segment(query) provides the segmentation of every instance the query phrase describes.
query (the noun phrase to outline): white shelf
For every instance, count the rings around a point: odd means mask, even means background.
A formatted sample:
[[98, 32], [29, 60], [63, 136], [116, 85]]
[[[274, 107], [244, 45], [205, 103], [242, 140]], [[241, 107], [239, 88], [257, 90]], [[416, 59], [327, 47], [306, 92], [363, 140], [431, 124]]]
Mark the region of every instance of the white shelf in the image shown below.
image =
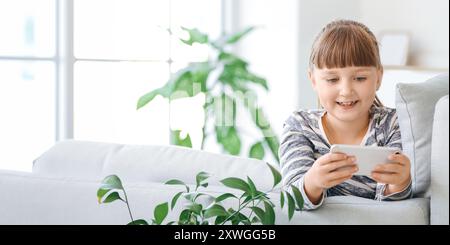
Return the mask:
[[448, 72], [448, 69], [432, 68], [421, 67], [407, 66], [388, 66], [384, 68], [384, 72], [382, 84], [377, 94], [383, 104], [388, 107], [395, 108], [395, 88], [397, 83], [418, 83], [423, 82], [433, 77], [443, 73]]

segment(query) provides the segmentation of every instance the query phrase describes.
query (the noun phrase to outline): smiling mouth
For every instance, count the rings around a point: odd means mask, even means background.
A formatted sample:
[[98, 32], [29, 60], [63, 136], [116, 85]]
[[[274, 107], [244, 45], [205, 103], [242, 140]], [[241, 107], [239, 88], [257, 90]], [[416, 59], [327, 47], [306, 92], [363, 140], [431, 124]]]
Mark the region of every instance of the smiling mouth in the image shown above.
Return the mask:
[[335, 102], [339, 105], [345, 108], [350, 108], [357, 104], [359, 101], [360, 100], [356, 100], [354, 101], [339, 102]]

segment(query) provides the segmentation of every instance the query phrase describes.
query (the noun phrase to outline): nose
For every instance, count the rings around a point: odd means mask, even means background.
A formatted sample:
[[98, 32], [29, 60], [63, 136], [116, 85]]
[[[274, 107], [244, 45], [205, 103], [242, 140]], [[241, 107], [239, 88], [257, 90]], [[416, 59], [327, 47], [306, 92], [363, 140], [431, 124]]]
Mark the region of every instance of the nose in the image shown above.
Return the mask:
[[344, 97], [348, 97], [352, 95], [354, 91], [353, 89], [352, 82], [347, 80], [346, 80], [341, 83], [340, 94], [339, 92], [340, 96]]

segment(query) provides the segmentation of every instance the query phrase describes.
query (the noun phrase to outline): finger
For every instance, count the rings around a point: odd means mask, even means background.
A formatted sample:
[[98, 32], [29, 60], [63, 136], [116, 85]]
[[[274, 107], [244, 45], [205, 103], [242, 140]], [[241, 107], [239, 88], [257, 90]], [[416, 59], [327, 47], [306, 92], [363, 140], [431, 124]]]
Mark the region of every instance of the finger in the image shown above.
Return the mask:
[[395, 184], [399, 176], [398, 174], [390, 174], [384, 173], [372, 172], [371, 177], [375, 180], [380, 183], [391, 184]]
[[329, 187], [327, 188], [330, 188], [339, 184], [340, 184], [345, 181], [351, 178], [352, 178], [353, 175], [349, 175], [345, 176], [341, 178], [333, 180], [328, 183]]
[[335, 161], [339, 161], [342, 160], [347, 159], [347, 155], [343, 153], [328, 153], [319, 158], [320, 161], [318, 162], [322, 165], [328, 164]]
[[355, 167], [356, 165], [356, 158], [354, 157], [350, 157], [344, 160], [337, 161], [327, 164], [323, 166], [324, 170], [324, 171], [329, 172], [334, 171], [340, 168], [347, 167], [345, 166]]
[[393, 153], [395, 154], [393, 154], [389, 155], [388, 159], [393, 162], [395, 162], [399, 163], [403, 165], [406, 165], [410, 163], [409, 158], [405, 155], [400, 153], [398, 154]]
[[341, 169], [330, 173], [327, 176], [328, 181], [335, 181], [335, 180], [343, 178], [347, 176], [351, 176], [358, 171], [358, 167], [356, 166], [352, 167], [350, 167]]
[[378, 164], [373, 170], [374, 172], [385, 173], [399, 173], [403, 172], [404, 166], [398, 163], [386, 163], [384, 164]]

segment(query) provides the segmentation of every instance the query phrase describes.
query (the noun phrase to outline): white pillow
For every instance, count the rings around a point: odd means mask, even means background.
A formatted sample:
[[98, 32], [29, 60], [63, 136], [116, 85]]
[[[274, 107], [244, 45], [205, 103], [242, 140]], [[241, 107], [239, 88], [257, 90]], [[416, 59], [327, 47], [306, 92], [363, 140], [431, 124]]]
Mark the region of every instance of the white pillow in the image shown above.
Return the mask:
[[404, 153], [409, 157], [411, 164], [412, 185], [414, 196], [429, 196], [427, 192], [430, 184], [431, 141], [432, 135], [432, 129], [435, 105], [440, 98], [448, 94], [449, 88], [449, 81], [448, 72], [430, 79], [425, 82], [412, 84], [402, 83], [397, 84], [396, 89], [396, 106], [399, 119], [399, 124], [401, 132], [403, 149]]

